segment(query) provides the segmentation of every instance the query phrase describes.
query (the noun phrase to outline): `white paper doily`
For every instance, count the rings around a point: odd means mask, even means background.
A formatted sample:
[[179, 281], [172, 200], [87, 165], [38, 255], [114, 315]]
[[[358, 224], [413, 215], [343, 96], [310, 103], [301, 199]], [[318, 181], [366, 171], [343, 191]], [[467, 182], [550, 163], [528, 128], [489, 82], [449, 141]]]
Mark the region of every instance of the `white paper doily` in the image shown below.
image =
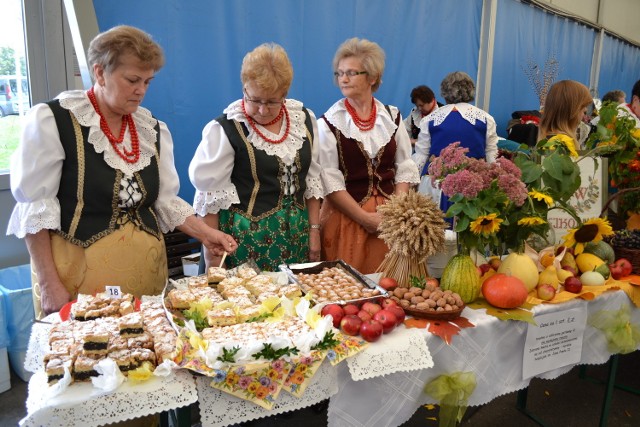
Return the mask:
[[184, 371], [177, 371], [168, 377], [154, 377], [142, 383], [123, 383], [115, 392], [105, 395], [91, 396], [97, 391], [90, 382], [84, 383], [74, 383], [61, 394], [51, 399], [45, 399], [45, 392], [48, 388], [45, 371], [38, 371], [29, 381], [27, 405], [27, 416], [19, 422], [21, 426], [50, 426], [79, 427], [96, 426], [128, 420], [190, 405], [198, 400], [195, 382], [191, 373]]
[[196, 382], [199, 398], [200, 415], [202, 427], [220, 427], [270, 416], [303, 408], [313, 405], [331, 397], [338, 392], [337, 370], [326, 359], [317, 371], [308, 387], [300, 398], [295, 397], [285, 391], [281, 391], [272, 410], [267, 410], [253, 403], [228, 394], [209, 386], [212, 379], [208, 377], [197, 377]]
[[403, 326], [399, 326], [404, 331], [396, 330], [385, 336], [380, 340], [371, 344], [363, 351], [346, 360], [353, 380], [357, 381], [398, 372], [410, 371], [430, 368], [435, 366], [422, 331], [418, 329], [407, 329]]

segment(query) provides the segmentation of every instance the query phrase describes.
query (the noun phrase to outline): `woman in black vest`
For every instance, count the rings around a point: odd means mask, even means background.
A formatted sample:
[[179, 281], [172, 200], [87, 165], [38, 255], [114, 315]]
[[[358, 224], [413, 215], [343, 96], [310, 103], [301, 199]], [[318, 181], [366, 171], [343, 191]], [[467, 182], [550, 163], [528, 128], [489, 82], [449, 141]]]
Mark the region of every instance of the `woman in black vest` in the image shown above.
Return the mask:
[[416, 166], [411, 159], [411, 142], [397, 107], [384, 105], [372, 95], [380, 86], [384, 69], [384, 52], [378, 44], [364, 39], [353, 38], [344, 42], [338, 49], [333, 60], [335, 82], [339, 87], [344, 97], [331, 106], [319, 121], [321, 147], [320, 154], [322, 178], [326, 193], [321, 213], [323, 252], [323, 258], [327, 260], [342, 259], [361, 272], [367, 274], [375, 272], [388, 250], [386, 245], [377, 235], [377, 228], [382, 218], [376, 209], [393, 194], [407, 192], [411, 184], [417, 184], [419, 179]]
[[[262, 270], [275, 271], [279, 264], [318, 261], [320, 256], [319, 209], [323, 189], [319, 176], [317, 145], [314, 141], [318, 133], [315, 115], [299, 101], [286, 98], [293, 76], [293, 70], [285, 50], [277, 44], [270, 43], [259, 46], [244, 57], [241, 70], [243, 97], [229, 105], [220, 116], [208, 123], [203, 130], [202, 139], [189, 168], [190, 178], [197, 191], [194, 202], [195, 211], [211, 226], [231, 234], [239, 243], [238, 251], [232, 256], [226, 258], [228, 266], [232, 268], [252, 258]], [[219, 266], [220, 259], [205, 249], [205, 259], [208, 266]]]
[[159, 294], [165, 285], [168, 273], [163, 233], [177, 228], [201, 241], [213, 252], [234, 251], [238, 245], [231, 237], [211, 228], [196, 218], [190, 205], [177, 196], [179, 183], [173, 160], [173, 142], [168, 127], [140, 105], [151, 81], [164, 62], [162, 50], [147, 34], [133, 27], [119, 26], [96, 36], [89, 46], [88, 58], [95, 83], [88, 91], [65, 91], [52, 101], [34, 106], [28, 114], [20, 144], [11, 161], [11, 189], [17, 202], [7, 232], [25, 239], [30, 253], [34, 278], [34, 304], [38, 317], [57, 311], [79, 293], [90, 294], [105, 291], [105, 285], [120, 286], [122, 291], [138, 296]]

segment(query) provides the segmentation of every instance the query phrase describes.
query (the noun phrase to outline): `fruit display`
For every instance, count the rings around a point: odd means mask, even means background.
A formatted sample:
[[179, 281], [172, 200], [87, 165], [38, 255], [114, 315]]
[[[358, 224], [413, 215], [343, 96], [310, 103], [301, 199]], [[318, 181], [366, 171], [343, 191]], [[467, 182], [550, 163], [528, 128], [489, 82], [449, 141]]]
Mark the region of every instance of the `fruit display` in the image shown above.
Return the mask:
[[457, 254], [448, 261], [440, 281], [440, 287], [444, 290], [449, 290], [453, 293], [458, 294], [464, 303], [469, 303], [473, 301], [479, 296], [481, 288], [480, 277], [478, 270], [474, 262], [469, 255]]
[[527, 288], [519, 278], [501, 273], [497, 273], [486, 279], [482, 285], [482, 294], [489, 304], [499, 308], [509, 309], [519, 307], [526, 301], [528, 294]]
[[343, 334], [354, 336], [358, 335], [362, 337], [365, 341], [372, 342], [378, 341], [383, 334], [387, 334], [394, 330], [396, 326], [402, 324], [405, 318], [404, 310], [394, 301], [390, 299], [382, 299], [375, 301], [365, 301], [360, 305], [353, 303], [343, 305], [335, 304], [328, 304], [322, 307], [321, 312], [322, 316], [331, 315], [334, 327], [339, 328]]

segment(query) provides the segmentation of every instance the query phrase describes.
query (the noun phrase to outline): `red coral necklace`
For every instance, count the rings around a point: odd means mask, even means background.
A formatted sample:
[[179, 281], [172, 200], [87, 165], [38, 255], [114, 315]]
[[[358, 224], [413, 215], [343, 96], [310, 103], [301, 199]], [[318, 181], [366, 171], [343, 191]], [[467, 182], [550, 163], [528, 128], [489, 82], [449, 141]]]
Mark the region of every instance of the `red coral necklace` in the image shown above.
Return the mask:
[[375, 123], [377, 110], [374, 98], [372, 96], [372, 101], [371, 112], [370, 116], [366, 119], [361, 119], [354, 108], [349, 102], [347, 98], [345, 98], [345, 107], [348, 112], [352, 118], [356, 126], [362, 131], [366, 131], [370, 130], [374, 127]]
[[282, 137], [278, 139], [270, 139], [259, 130], [256, 125], [256, 122], [247, 114], [245, 106], [244, 98], [241, 103], [242, 109], [245, 116], [250, 125], [254, 132], [267, 142], [274, 144], [278, 144], [281, 143], [288, 137], [290, 128], [290, 120], [289, 116], [288, 111], [283, 104], [277, 117], [273, 120], [262, 126], [268, 126], [274, 124], [284, 116], [286, 123], [286, 128], [284, 133]]
[[[101, 112], [95, 95], [93, 87], [86, 91], [90, 101], [96, 112], [100, 117], [100, 127], [103, 132], [118, 155], [126, 162], [132, 164], [138, 162], [140, 155], [140, 151], [139, 140], [137, 130], [131, 114], [123, 115], [120, 133], [118, 139], [113, 135], [104, 116]], [[121, 151], [118, 145], [123, 143], [125, 133], [127, 126], [129, 126], [131, 141], [131, 151], [128, 150], [123, 146]]]

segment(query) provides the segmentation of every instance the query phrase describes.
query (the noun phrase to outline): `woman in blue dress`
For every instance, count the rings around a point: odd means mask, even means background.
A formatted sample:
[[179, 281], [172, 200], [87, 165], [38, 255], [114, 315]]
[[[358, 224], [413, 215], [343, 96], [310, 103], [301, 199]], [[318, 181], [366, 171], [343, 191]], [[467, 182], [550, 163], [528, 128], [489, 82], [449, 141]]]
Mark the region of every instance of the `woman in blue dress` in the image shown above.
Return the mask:
[[421, 180], [419, 191], [432, 196], [435, 200], [440, 202], [441, 208], [445, 213], [450, 205], [447, 197], [442, 195], [440, 189], [433, 186], [427, 172], [430, 156], [439, 156], [441, 151], [450, 144], [459, 141], [461, 146], [469, 149], [467, 156], [480, 159], [484, 158], [488, 162], [494, 162], [498, 152], [498, 136], [496, 132], [496, 123], [493, 117], [482, 109], [470, 104], [475, 98], [475, 84], [469, 75], [463, 72], [457, 71], [447, 75], [441, 83], [441, 95], [447, 103], [424, 118], [420, 124], [420, 131], [415, 147], [415, 152], [412, 157], [421, 172]]

